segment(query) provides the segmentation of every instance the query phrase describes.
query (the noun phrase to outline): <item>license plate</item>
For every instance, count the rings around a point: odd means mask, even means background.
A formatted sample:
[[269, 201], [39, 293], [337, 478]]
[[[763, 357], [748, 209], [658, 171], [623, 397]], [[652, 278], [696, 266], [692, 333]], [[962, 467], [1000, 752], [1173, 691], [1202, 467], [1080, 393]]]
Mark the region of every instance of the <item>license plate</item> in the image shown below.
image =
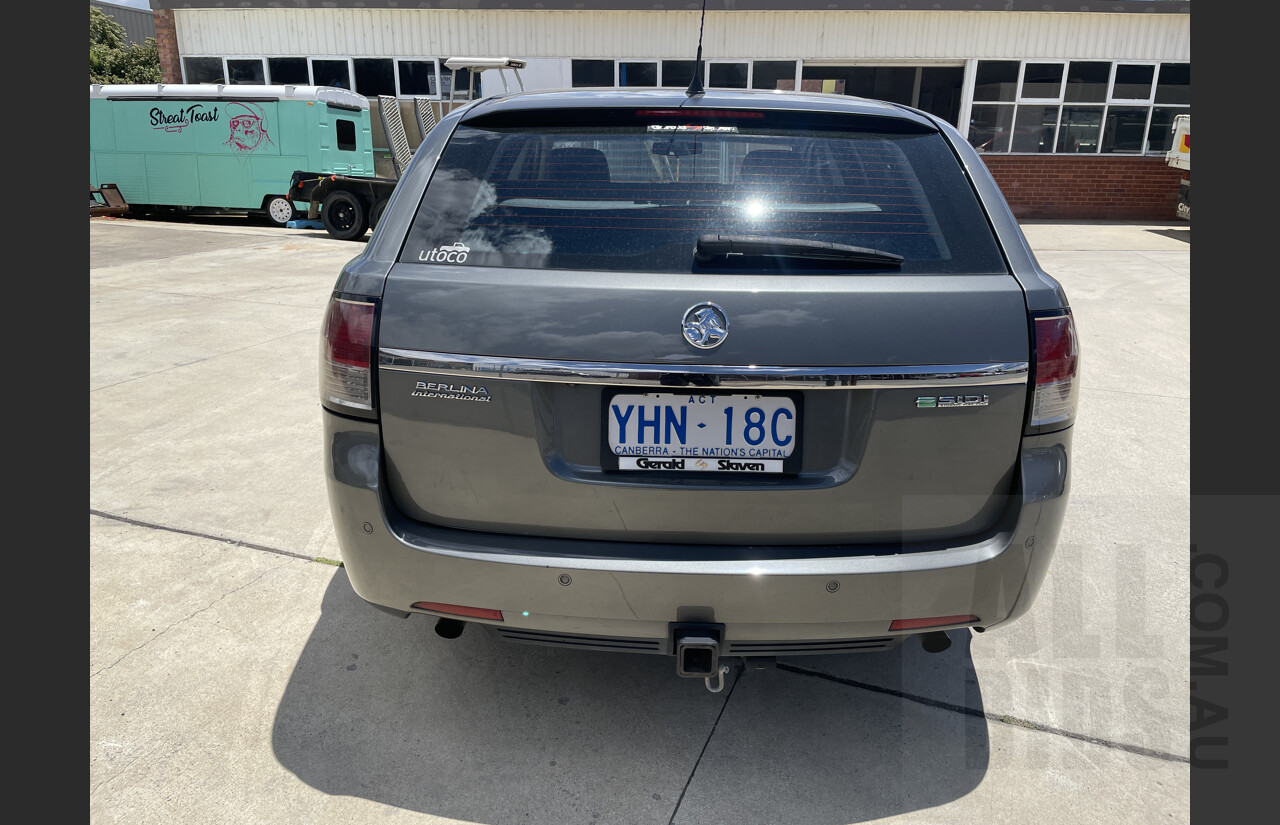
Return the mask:
[[606, 404], [608, 465], [620, 470], [682, 472], [779, 473], [797, 471], [799, 427], [796, 398], [785, 395], [671, 393], [615, 394]]

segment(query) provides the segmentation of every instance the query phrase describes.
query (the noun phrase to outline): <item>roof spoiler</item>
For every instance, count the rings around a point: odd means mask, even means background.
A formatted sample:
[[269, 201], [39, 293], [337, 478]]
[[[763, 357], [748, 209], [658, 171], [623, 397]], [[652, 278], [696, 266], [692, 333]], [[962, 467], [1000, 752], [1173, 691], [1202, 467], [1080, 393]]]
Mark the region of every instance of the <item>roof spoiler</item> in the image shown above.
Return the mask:
[[457, 90], [456, 77], [458, 69], [470, 70], [467, 100], [475, 98], [475, 77], [485, 70], [497, 69], [506, 93], [511, 91], [504, 70], [511, 69], [521, 91], [525, 91], [519, 70], [526, 66], [526, 61], [509, 58], [459, 58], [455, 57], [444, 60], [444, 66], [451, 70], [450, 103], [454, 102]]

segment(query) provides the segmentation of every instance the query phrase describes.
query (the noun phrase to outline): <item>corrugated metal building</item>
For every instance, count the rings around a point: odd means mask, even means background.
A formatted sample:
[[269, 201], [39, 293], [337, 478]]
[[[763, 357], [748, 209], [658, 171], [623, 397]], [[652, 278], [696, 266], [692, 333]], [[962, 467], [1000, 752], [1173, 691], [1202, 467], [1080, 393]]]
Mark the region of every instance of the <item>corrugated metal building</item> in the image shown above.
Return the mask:
[[[1023, 217], [1173, 219], [1180, 173], [1164, 165], [1174, 115], [1190, 111], [1190, 0], [1033, 0], [707, 0], [703, 53], [706, 86], [823, 91], [874, 97], [915, 106], [950, 120], [980, 149], [1014, 209]], [[359, 2], [250, 0], [152, 0], [165, 82], [310, 83], [344, 86], [374, 99], [379, 95], [448, 97], [450, 75], [442, 66], [445, 57], [514, 57], [529, 61], [521, 76], [527, 89], [581, 86], [686, 86], [692, 75], [702, 3], [605, 0], [365, 0]], [[502, 91], [493, 72], [483, 74], [484, 94]], [[410, 125], [411, 144], [420, 138]]]
[[154, 19], [151, 11], [97, 0], [90, 0], [90, 5], [97, 8], [124, 28], [126, 40], [131, 43], [143, 44], [148, 37], [154, 38], [156, 34]]

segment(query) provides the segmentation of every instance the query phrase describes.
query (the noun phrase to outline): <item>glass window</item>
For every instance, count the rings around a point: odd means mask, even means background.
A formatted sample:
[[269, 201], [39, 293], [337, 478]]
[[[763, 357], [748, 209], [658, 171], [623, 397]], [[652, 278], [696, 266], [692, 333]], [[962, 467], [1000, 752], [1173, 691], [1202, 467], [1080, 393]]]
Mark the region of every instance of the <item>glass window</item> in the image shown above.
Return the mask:
[[[1190, 63], [1139, 64], [1102, 61], [1028, 62], [1022, 66], [1020, 95], [1009, 101], [1008, 82], [1012, 61], [980, 61], [977, 67], [969, 139], [974, 146], [985, 152], [1136, 153], [1165, 153], [1171, 142], [1171, 123], [1176, 114], [1189, 113]], [[1065, 107], [1039, 105], [1059, 95]], [[980, 102], [1000, 98], [1000, 103]]]
[[308, 74], [306, 57], [275, 57], [267, 59], [271, 83], [279, 85], [285, 84], [302, 85], [308, 85], [310, 81]]
[[1064, 65], [1056, 63], [1026, 63], [1024, 69], [1023, 85], [1021, 93], [1021, 98], [1048, 99], [1059, 99], [1062, 93], [1061, 89]]
[[571, 67], [572, 87], [614, 87], [614, 60], [571, 60]]
[[314, 81], [316, 85], [348, 89], [352, 87], [348, 61], [344, 59], [337, 60], [329, 59], [313, 59], [311, 62]]
[[818, 92], [832, 94], [840, 94], [853, 93], [853, 76], [860, 71], [858, 67], [843, 66], [803, 65], [801, 71], [801, 92]]
[[255, 58], [253, 59], [228, 59], [227, 66], [230, 84], [235, 85], [265, 85], [266, 81], [263, 60]]
[[1175, 116], [1182, 114], [1189, 114], [1189, 108], [1183, 107], [1155, 107], [1152, 111], [1151, 123], [1148, 132], [1148, 144], [1147, 151], [1162, 152], [1168, 152], [1173, 147], [1173, 137], [1172, 128]]
[[357, 149], [356, 133], [356, 129], [354, 121], [343, 118], [336, 118], [337, 146], [339, 150], [348, 151], [353, 151]]
[[724, 88], [743, 89], [747, 88], [748, 63], [709, 63], [709, 71], [708, 86], [715, 88]]
[[661, 85], [665, 87], [687, 87], [693, 79], [695, 71], [695, 61], [687, 60], [663, 60], [662, 65]]
[[[445, 97], [453, 96], [457, 100], [468, 100], [471, 94], [472, 74], [470, 70], [463, 68], [455, 70], [449, 69], [445, 66], [446, 58], [440, 58], [441, 72], [441, 94]], [[475, 93], [478, 97], [481, 91], [479, 87], [479, 80], [477, 76]], [[456, 95], [451, 91], [454, 83], [458, 86]]]
[[1107, 111], [1103, 132], [1102, 153], [1138, 153], [1146, 150], [1147, 121], [1150, 110], [1146, 107], [1110, 106]]
[[1178, 104], [1189, 104], [1191, 91], [1190, 67], [1188, 63], [1165, 63], [1160, 66], [1159, 79], [1155, 96], [1155, 103]]
[[1011, 148], [1011, 152], [1053, 152], [1054, 142], [1059, 110], [1057, 105], [1046, 106], [1026, 105], [1018, 105]]
[[1117, 64], [1115, 74], [1115, 82], [1111, 96], [1113, 100], [1145, 100], [1150, 99], [1155, 67], [1148, 65]]
[[184, 57], [183, 62], [185, 82], [194, 84], [211, 83], [225, 83], [222, 59], [217, 57]]
[[914, 94], [917, 71], [916, 67], [879, 66], [877, 67], [852, 67], [845, 70], [847, 82], [843, 93], [868, 98], [914, 106]]
[[971, 106], [970, 126], [968, 136], [969, 141], [979, 152], [1008, 152], [1013, 123], [1014, 107], [997, 105], [976, 105]]
[[[877, 271], [834, 261], [749, 255], [698, 262], [693, 253], [699, 235], [711, 232], [837, 242], [883, 250], [905, 256], [902, 273], [1007, 272], [982, 212], [943, 136], [896, 121], [888, 132], [881, 118], [803, 112], [767, 112], [763, 117], [717, 118], [714, 126], [732, 126], [733, 131], [687, 135], [651, 132], [655, 117], [630, 108], [606, 109], [495, 113], [460, 124], [442, 155], [421, 202], [402, 254], [404, 262], [431, 265], [430, 251], [459, 243], [469, 248], [468, 265], [587, 270], [690, 273], [709, 270], [857, 273]], [[665, 125], [695, 125], [683, 119]]]
[[963, 67], [921, 67], [918, 98], [916, 107], [942, 118], [952, 125], [958, 125], [958, 121], [963, 89], [964, 71]]
[[796, 67], [796, 61], [755, 61], [753, 67], [752, 88], [757, 89], [774, 90], [779, 89], [794, 90]]
[[657, 78], [657, 62], [619, 62], [619, 86], [656, 87], [658, 83]]
[[979, 61], [975, 74], [974, 101], [1015, 101], [1016, 95], [1019, 69], [1020, 65], [1018, 61]]
[[1101, 103], [1106, 101], [1111, 69], [1111, 62], [1072, 61], [1068, 68], [1064, 100], [1068, 102], [1082, 102]]
[[1096, 153], [1099, 147], [1103, 110], [1102, 106], [1063, 106], [1057, 142], [1056, 151], [1063, 153]]
[[355, 72], [355, 91], [367, 97], [375, 97], [379, 95], [396, 95], [394, 64], [391, 59], [381, 58], [355, 58], [354, 62]]
[[407, 96], [436, 96], [436, 71], [434, 61], [420, 61], [400, 60], [397, 65], [400, 85], [400, 94]]

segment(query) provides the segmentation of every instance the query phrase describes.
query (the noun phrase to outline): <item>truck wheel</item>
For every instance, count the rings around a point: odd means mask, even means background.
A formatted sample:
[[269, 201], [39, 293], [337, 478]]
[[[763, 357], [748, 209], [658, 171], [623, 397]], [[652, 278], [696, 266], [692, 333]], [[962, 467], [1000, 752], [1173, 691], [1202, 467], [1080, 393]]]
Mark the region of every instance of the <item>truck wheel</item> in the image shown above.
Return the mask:
[[299, 214], [289, 199], [279, 195], [267, 197], [264, 209], [268, 218], [277, 227], [285, 227], [289, 221], [297, 219]]
[[349, 192], [339, 190], [331, 193], [324, 199], [321, 210], [321, 220], [325, 228], [332, 237], [341, 240], [353, 240], [363, 235], [368, 227], [367, 218], [364, 206], [358, 198]]
[[369, 219], [370, 229], [375, 229], [385, 209], [388, 199], [382, 198], [372, 205], [370, 210]]

